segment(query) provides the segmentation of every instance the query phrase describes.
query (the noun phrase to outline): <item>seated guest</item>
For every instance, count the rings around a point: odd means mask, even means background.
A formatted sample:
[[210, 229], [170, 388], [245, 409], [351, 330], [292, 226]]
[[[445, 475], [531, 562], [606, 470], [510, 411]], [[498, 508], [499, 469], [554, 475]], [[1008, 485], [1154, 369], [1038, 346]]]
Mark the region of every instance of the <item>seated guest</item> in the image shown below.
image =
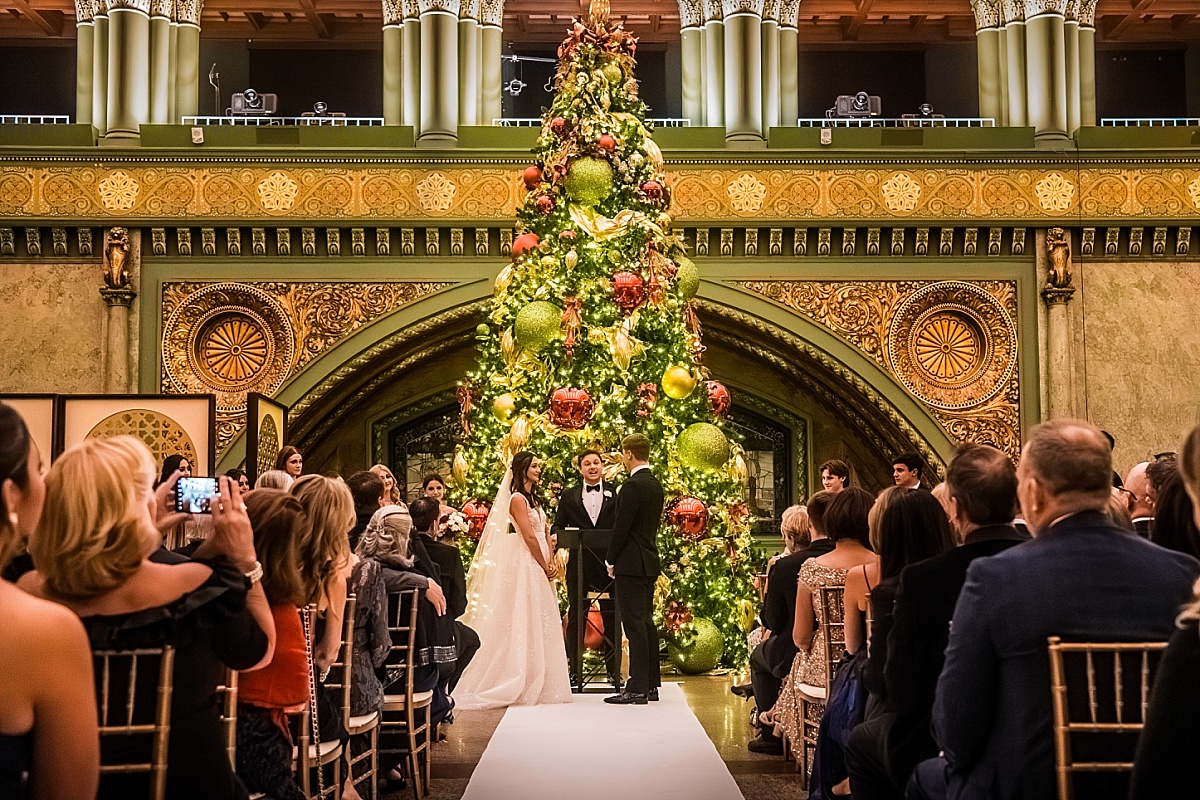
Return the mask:
[[384, 481], [374, 471], [361, 471], [351, 474], [345, 481], [354, 500], [355, 523], [348, 535], [351, 549], [356, 551], [359, 539], [374, 514], [382, 507], [390, 504], [386, 498], [386, 489]]
[[[1035, 539], [1003, 553], [971, 562], [956, 606], [933, 712], [934, 735], [943, 756], [919, 763], [910, 781], [907, 795], [912, 798], [982, 798], [1051, 800], [1056, 794], [1047, 637], [1059, 635], [1085, 641], [1164, 640], [1171, 634], [1179, 608], [1189, 599], [1200, 565], [1193, 557], [1160, 548], [1111, 524], [1105, 513], [1112, 489], [1111, 448], [1095, 425], [1079, 420], [1053, 420], [1034, 427], [1024, 448], [1018, 469], [1018, 492], [1023, 516]], [[1081, 797], [1125, 796], [1127, 788], [1121, 775], [1098, 774]]]
[[823, 660], [825, 632], [820, 592], [823, 587], [844, 585], [847, 572], [874, 561], [877, 557], [869, 548], [868, 514], [875, 500], [870, 493], [855, 486], [834, 495], [824, 517], [826, 534], [834, 543], [834, 549], [827, 554], [805, 561], [799, 570], [794, 623], [792, 633], [797, 652], [774, 708], [759, 717], [766, 724], [775, 726], [775, 736], [787, 735], [792, 742], [800, 741], [799, 701], [796, 695], [797, 683], [824, 687], [826, 666]]
[[1180, 473], [1176, 471], [1167, 477], [1159, 492], [1156, 504], [1157, 514], [1153, 531], [1150, 536], [1151, 541], [1165, 548], [1200, 558], [1200, 533], [1194, 521], [1194, 503]]
[[1120, 491], [1121, 498], [1125, 501], [1135, 531], [1145, 538], [1149, 538], [1154, 521], [1155, 507], [1154, 499], [1151, 495], [1151, 485], [1147, 470], [1150, 462], [1141, 462], [1133, 466], [1125, 477], [1123, 486]]
[[383, 482], [385, 503], [405, 507], [403, 492], [391, 470], [385, 464], [376, 464], [371, 467], [369, 471], [377, 476]]
[[[95, 797], [99, 774], [99, 743], [91, 656], [86, 633], [77, 616], [63, 606], [30, 596], [7, 581], [0, 581], [0, 662], [5, 668], [0, 688], [0, 797], [36, 800], [90, 800]], [[42, 513], [45, 494], [41, 455], [19, 413], [0, 403], [0, 568], [7, 562], [9, 554], [33, 532]]]
[[303, 469], [303, 457], [299, 449], [292, 445], [285, 445], [280, 451], [277, 456], [275, 470], [285, 471], [293, 480], [298, 480], [301, 476]]
[[[799, 572], [808, 559], [827, 554], [834, 549], [835, 543], [823, 533], [824, 516], [833, 493], [822, 491], [809, 498], [806, 506], [793, 506], [784, 512], [782, 526], [786, 537], [799, 516], [796, 510], [801, 509], [811, 531], [809, 544], [793, 553], [779, 558], [771, 569], [760, 617], [764, 630], [763, 638], [750, 654], [751, 685], [756, 708], [766, 710], [775, 706], [783, 681], [787, 676], [797, 653], [797, 648], [791, 633], [794, 627]], [[757, 753], [782, 754], [782, 740], [766, 725], [759, 727], [758, 736], [749, 742], [748, 749]]]
[[237, 483], [242, 492], [245, 493], [251, 490], [248, 475], [245, 470], [236, 468], [225, 471], [225, 475]]
[[813, 529], [806, 506], [796, 505], [785, 510], [781, 516], [780, 531], [784, 546], [783, 551], [768, 560], [765, 571], [768, 580], [776, 564], [782, 559], [808, 547], [812, 543]]
[[969, 564], [976, 558], [992, 555], [1024, 541], [1011, 524], [1016, 503], [1016, 474], [1008, 455], [988, 445], [961, 445], [948, 467], [945, 484], [954, 525], [963, 542], [960, 547], [902, 568], [892, 604], [890, 632], [882, 630], [880, 591], [874, 594], [876, 627], [872, 635], [867, 683], [872, 686], [879, 660], [883, 660], [881, 707], [877, 711], [875, 693], [867, 720], [852, 732], [846, 750], [851, 789], [855, 799], [900, 798], [915, 764], [938, 753], [930, 732], [930, 718], [937, 680], [942, 667], [950, 620]]
[[1119, 528], [1132, 532], [1136, 532], [1133, 522], [1128, 509], [1127, 503], [1123, 497], [1123, 489], [1114, 488], [1107, 505], [1105, 512], [1112, 524]]
[[[1196, 796], [1200, 789], [1193, 759], [1200, 750], [1200, 681], [1196, 680], [1200, 672], [1200, 582], [1197, 582], [1191, 601], [1180, 614], [1157, 672], [1143, 731], [1140, 736], [1131, 782], [1130, 800], [1148, 800], [1166, 797]], [[1180, 476], [1192, 503], [1195, 526], [1200, 524], [1200, 466], [1200, 426], [1190, 433], [1182, 448], [1179, 459]]]
[[[227, 667], [246, 671], [270, 662], [276, 633], [268, 602], [259, 581], [262, 572], [254, 550], [252, 529], [237, 484], [221, 476], [219, 499], [212, 507], [215, 534], [198, 548], [193, 562], [158, 564], [147, 559], [161, 540], [154, 521], [154, 464], [146, 445], [129, 436], [86, 440], [62, 454], [47, 473], [45, 509], [29, 548], [38, 570], [22, 577], [21, 586], [34, 595], [59, 602], [81, 617], [94, 650], [174, 646], [176, 650], [168, 752], [167, 797], [174, 799], [246, 798], [246, 790], [229, 763], [218, 705], [213, 699]], [[100, 797], [126, 798], [146, 794], [144, 776], [113, 775], [101, 780]], [[153, 707], [154, 695], [146, 691], [144, 706]]]
[[274, 489], [289, 490], [294, 480], [286, 471], [280, 470], [270, 470], [259, 475], [255, 484], [255, 489], [261, 489], [265, 488]]
[[347, 532], [353, 527], [354, 519], [353, 499], [344, 482], [339, 479], [318, 475], [306, 475], [293, 483], [289, 491], [303, 506], [309, 521], [305, 534], [297, 544], [301, 580], [307, 594], [304, 603], [317, 605], [317, 632], [314, 636], [313, 660], [319, 675], [324, 675], [337, 658], [340, 651], [348, 579], [351, 568]]
[[446, 516], [457, 510], [446, 504], [444, 499], [445, 491], [445, 481], [439, 474], [429, 474], [422, 480], [422, 491], [424, 496], [430, 497], [437, 501], [440, 505], [439, 528], [440, 533], [440, 524]]

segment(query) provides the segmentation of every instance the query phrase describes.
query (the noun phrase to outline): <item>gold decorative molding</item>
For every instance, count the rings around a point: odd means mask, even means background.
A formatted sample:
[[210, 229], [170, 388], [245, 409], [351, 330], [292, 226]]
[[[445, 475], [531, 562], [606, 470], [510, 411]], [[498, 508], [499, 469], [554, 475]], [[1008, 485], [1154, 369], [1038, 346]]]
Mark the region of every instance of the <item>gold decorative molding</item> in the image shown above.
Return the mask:
[[1015, 457], [1020, 449], [1020, 434], [1016, 284], [1010, 281], [873, 281], [851, 282], [803, 281], [739, 281], [735, 285], [768, 298], [833, 331], [876, 362], [927, 407], [952, 438], [994, 444]]

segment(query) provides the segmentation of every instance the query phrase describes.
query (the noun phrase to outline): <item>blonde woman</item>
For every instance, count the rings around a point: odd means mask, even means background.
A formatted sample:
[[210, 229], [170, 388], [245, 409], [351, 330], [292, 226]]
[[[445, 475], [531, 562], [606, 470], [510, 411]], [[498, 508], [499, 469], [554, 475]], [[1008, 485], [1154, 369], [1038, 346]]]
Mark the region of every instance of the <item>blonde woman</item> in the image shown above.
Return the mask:
[[387, 504], [405, 507], [403, 500], [403, 495], [396, 479], [391, 470], [385, 465], [380, 463], [372, 466], [369, 471], [374, 474], [382, 480], [384, 485], [384, 501]]
[[294, 480], [285, 470], [269, 470], [258, 476], [255, 486], [256, 489], [278, 489], [286, 491], [289, 490]]
[[[226, 751], [219, 709], [213, 699], [227, 667], [247, 671], [271, 662], [275, 631], [267, 599], [259, 582], [262, 575], [245, 506], [236, 483], [223, 476], [219, 480], [220, 497], [212, 506], [213, 536], [200, 545], [192, 562], [166, 565], [149, 560], [161, 538], [154, 521], [159, 508], [152, 487], [156, 469], [149, 450], [136, 438], [124, 436], [84, 441], [61, 455], [46, 475], [46, 506], [28, 547], [38, 569], [24, 576], [19, 585], [31, 594], [60, 603], [81, 617], [93, 649], [126, 649], [172, 645], [176, 650], [166, 796], [172, 800], [245, 798], [245, 788], [233, 773]], [[146, 793], [144, 776], [107, 776], [101, 783], [99, 797], [124, 798]]]
[[301, 579], [306, 595], [305, 603], [317, 604], [318, 613], [324, 624], [324, 630], [315, 642], [313, 655], [318, 674], [324, 674], [336, 660], [340, 646], [348, 579], [352, 565], [347, 534], [355, 524], [353, 497], [343, 480], [317, 475], [306, 475], [295, 481], [289, 490], [303, 505], [311, 524], [298, 544]]

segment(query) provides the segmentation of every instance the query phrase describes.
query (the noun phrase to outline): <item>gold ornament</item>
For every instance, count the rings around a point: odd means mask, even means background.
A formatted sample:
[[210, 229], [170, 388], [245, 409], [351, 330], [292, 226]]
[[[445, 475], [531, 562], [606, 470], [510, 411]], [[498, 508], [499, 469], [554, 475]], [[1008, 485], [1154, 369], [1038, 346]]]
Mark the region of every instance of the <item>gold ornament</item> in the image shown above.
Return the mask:
[[514, 270], [514, 265], [511, 262], [501, 269], [496, 278], [495, 283], [495, 293], [498, 295], [505, 292], [512, 278]]
[[514, 420], [509, 432], [508, 437], [514, 451], [519, 451], [528, 442], [529, 434], [529, 422], [527, 416], [523, 415]]
[[515, 411], [515, 397], [510, 393], [505, 393], [496, 397], [493, 403], [493, 413], [500, 421], [507, 421]]
[[511, 326], [502, 334], [500, 343], [502, 356], [507, 365], [511, 367], [517, 352], [516, 348], [514, 335]]
[[469, 468], [463, 447], [460, 444], [456, 449], [452, 464], [452, 468], [451, 472], [453, 481], [460, 492], [466, 489], [466, 480]]
[[679, 365], [674, 365], [666, 369], [661, 381], [664, 392], [671, 398], [679, 400], [688, 397], [695, 389], [698, 381], [695, 375], [686, 367]]
[[576, 266], [578, 259], [578, 253], [573, 249], [567, 252], [564, 257], [564, 263], [567, 269], [572, 269]]
[[727, 473], [734, 481], [740, 484], [744, 484], [747, 478], [748, 474], [747, 466], [744, 457], [744, 449], [738, 444], [731, 445], [732, 456], [726, 466]]

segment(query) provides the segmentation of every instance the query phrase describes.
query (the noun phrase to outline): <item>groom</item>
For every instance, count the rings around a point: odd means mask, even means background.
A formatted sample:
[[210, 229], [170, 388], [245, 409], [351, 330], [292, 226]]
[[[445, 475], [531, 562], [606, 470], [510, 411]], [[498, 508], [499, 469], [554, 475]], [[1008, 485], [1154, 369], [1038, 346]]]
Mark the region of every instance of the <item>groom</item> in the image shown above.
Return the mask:
[[657, 699], [660, 684], [658, 635], [653, 619], [653, 598], [655, 581], [661, 570], [656, 538], [663, 511], [664, 493], [662, 486], [649, 469], [650, 440], [642, 434], [631, 434], [621, 441], [621, 454], [629, 476], [617, 495], [612, 537], [606, 560], [609, 575], [615, 577], [615, 589], [625, 635], [629, 642], [630, 675], [623, 691], [604, 699], [607, 704], [643, 704]]

